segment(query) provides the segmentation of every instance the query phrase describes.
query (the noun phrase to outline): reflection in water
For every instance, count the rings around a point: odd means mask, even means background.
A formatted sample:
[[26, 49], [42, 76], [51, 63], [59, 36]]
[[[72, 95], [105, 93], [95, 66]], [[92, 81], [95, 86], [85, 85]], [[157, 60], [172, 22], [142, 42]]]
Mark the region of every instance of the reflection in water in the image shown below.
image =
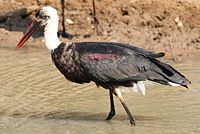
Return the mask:
[[154, 134], [167, 133], [200, 133], [200, 104], [200, 87], [199, 83], [200, 73], [200, 63], [189, 60], [179, 63], [170, 63], [187, 76], [192, 83], [189, 90], [179, 87], [173, 87], [151, 84], [148, 89], [146, 97], [139, 94], [124, 94], [125, 101], [136, 118], [137, 127], [132, 127], [130, 126], [125, 113], [120, 103], [115, 98], [117, 114], [111, 121], [105, 121], [105, 119], [109, 110], [109, 100], [108, 91], [101, 88], [97, 88], [93, 83], [81, 85], [66, 81], [65, 79], [51, 63], [50, 55], [45, 51], [41, 50], [29, 52], [27, 53], [28, 50], [22, 49], [18, 51], [12, 50], [1, 49], [0, 63], [0, 114], [0, 133], [51, 133], [74, 134], [89, 134], [98, 133], [98, 134], [135, 133], [143, 134], [150, 133]]

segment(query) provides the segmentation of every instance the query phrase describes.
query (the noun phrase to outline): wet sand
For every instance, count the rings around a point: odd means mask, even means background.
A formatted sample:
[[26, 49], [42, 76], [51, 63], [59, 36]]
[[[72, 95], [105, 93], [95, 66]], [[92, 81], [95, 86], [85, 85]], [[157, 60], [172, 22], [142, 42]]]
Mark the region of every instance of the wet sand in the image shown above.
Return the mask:
[[19, 134], [23, 133], [30, 134], [42, 133], [71, 134], [91, 134], [95, 133], [102, 134], [112, 133], [110, 134], [122, 133], [126, 134], [131, 133], [150, 133], [154, 134], [158, 133], [200, 133], [200, 104], [199, 106], [200, 90], [199, 80], [200, 74], [200, 63], [194, 60], [186, 60], [179, 62], [168, 61], [190, 79], [192, 83], [189, 90], [181, 87], [176, 87], [164, 86], [152, 84], [148, 87], [146, 97], [136, 93], [134, 94], [123, 94], [126, 102], [134, 116], [135, 116], [137, 125], [133, 127], [130, 126], [125, 112], [118, 100], [115, 98], [117, 115], [110, 121], [105, 121], [109, 110], [109, 100], [108, 91], [104, 89], [96, 87], [93, 83], [81, 85], [69, 82], [61, 75], [51, 62], [50, 56], [48, 51], [38, 49], [37, 51], [29, 51], [26, 47], [19, 50], [2, 48], [0, 50], [1, 55], [0, 58], [1, 63], [0, 68], [0, 133], [3, 134], [15, 133]]
[[[157, 0], [105, 0], [96, 0], [96, 8], [97, 16], [103, 29], [102, 34], [98, 37], [94, 29], [92, 14], [92, 0], [80, 0], [76, 1], [72, 0], [67, 0], [65, 3], [65, 19], [71, 19], [74, 24], [70, 24], [65, 21], [66, 29], [68, 33], [74, 35], [71, 41], [108, 41], [128, 43], [152, 51], [159, 51], [166, 52], [166, 55], [170, 57], [173, 55], [176, 57], [181, 56], [188, 56], [195, 51], [200, 51], [200, 0], [167, 0], [163, 1]], [[17, 41], [18, 41], [22, 34], [34, 18], [37, 10], [42, 6], [47, 5], [55, 7], [58, 11], [59, 16], [61, 21], [61, 5], [59, 0], [41, 0], [37, 1], [21, 0], [10, 0], [0, 2], [0, 47], [14, 47]], [[59, 30], [62, 29], [61, 23], [60, 21]], [[40, 35], [34, 35], [35, 39]], [[32, 43], [29, 39], [29, 45]], [[69, 39], [61, 39], [65, 41]], [[41, 45], [41, 42], [37, 43]], [[9, 38], [12, 37], [12, 40]]]

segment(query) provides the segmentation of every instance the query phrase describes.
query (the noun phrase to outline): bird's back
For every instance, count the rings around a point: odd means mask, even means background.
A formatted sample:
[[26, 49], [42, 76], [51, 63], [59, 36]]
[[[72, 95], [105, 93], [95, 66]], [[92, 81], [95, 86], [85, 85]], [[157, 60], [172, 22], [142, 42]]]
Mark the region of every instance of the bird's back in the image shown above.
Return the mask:
[[[168, 84], [169, 81], [173, 83], [183, 84], [182, 80], [186, 81], [187, 79], [177, 71], [170, 66], [161, 62], [155, 59], [164, 56], [164, 53], [160, 53], [156, 54], [152, 52], [144, 50], [144, 49], [124, 44], [119, 43], [107, 42], [82, 42], [80, 43], [76, 43], [66, 44], [62, 43], [59, 47], [52, 52], [52, 58], [55, 64], [60, 71], [67, 79], [77, 83], [81, 83], [93, 81], [97, 84], [102, 85], [107, 84], [109, 85], [130, 86], [132, 82], [143, 81], [148, 79], [162, 84]], [[185, 82], [187, 86], [188, 82]]]

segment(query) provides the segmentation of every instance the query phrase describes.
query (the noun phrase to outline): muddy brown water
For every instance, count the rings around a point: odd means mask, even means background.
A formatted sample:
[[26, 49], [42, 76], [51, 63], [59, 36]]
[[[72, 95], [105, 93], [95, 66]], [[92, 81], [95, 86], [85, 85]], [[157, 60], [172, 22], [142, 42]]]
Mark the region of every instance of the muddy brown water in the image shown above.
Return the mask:
[[44, 50], [38, 50], [32, 51], [25, 48], [18, 50], [10, 50], [2, 48], [0, 50], [0, 134], [7, 134], [13, 133], [22, 134], [95, 134], [128, 134], [132, 133], [143, 134], [160, 134], [179, 133], [183, 134], [194, 133], [200, 133], [200, 64], [198, 59], [184, 60], [181, 62], [172, 62], [170, 63], [188, 77], [191, 81], [190, 89], [186, 89], [181, 87], [176, 87], [164, 86], [152, 84], [148, 87], [146, 97], [136, 93], [132, 94], [123, 94], [126, 102], [133, 115], [135, 116], [137, 125], [133, 127], [130, 126], [125, 112], [118, 100], [115, 99], [117, 115], [110, 121], [104, 121], [109, 111], [109, 100], [108, 91], [101, 88], [97, 88], [93, 83], [81, 85], [69, 82], [61, 75], [51, 62], [50, 56], [48, 52]]

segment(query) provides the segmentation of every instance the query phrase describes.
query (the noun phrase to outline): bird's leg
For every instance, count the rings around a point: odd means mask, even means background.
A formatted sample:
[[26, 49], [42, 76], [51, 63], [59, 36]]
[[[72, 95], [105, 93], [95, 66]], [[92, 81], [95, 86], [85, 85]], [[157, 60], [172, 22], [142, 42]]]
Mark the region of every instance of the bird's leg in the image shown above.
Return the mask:
[[58, 32], [58, 36], [62, 35], [60, 36], [71, 39], [73, 38], [73, 35], [70, 34], [66, 32], [65, 27], [65, 13], [64, 12], [65, 6], [64, 2], [65, 4], [65, 0], [61, 0], [62, 12], [62, 31], [60, 31]]
[[111, 90], [109, 90], [110, 100], [110, 111], [108, 117], [105, 119], [108, 120], [112, 119], [115, 114], [115, 109], [114, 105], [113, 94]]
[[66, 33], [65, 27], [65, 23], [64, 16], [65, 14], [64, 13], [65, 3], [64, 5], [64, 0], [61, 0], [62, 10], [62, 28], [63, 28], [62, 32], [65, 33]]
[[95, 0], [93, 0], [93, 16], [94, 24], [94, 28], [98, 36], [99, 34], [100, 36], [99, 27], [102, 33], [103, 29], [100, 24], [99, 21], [96, 16], [96, 9]]
[[131, 124], [135, 125], [135, 120], [131, 114], [127, 106], [126, 105], [121, 93], [121, 91], [119, 89], [115, 88], [116, 89], [112, 91], [115, 96], [119, 99], [125, 110], [129, 119]]

